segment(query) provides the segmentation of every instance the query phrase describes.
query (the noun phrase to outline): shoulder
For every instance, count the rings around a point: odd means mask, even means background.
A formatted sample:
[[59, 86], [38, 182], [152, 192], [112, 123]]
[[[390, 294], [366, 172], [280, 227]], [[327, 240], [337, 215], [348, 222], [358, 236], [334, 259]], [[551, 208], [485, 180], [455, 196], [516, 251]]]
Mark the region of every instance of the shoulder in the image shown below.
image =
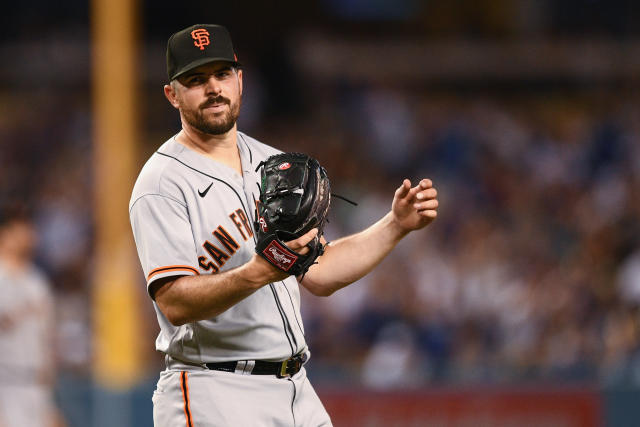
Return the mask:
[[136, 202], [143, 197], [148, 196], [161, 196], [169, 198], [181, 203], [183, 198], [179, 183], [183, 169], [177, 160], [184, 147], [177, 143], [171, 138], [161, 145], [157, 151], [152, 154], [142, 168], [137, 178], [133, 188], [129, 206], [129, 211]]
[[238, 131], [239, 138], [246, 144], [248, 148], [252, 153], [253, 157], [259, 161], [263, 160], [267, 158], [272, 155], [282, 153], [282, 151], [278, 149], [267, 144], [261, 142], [254, 138], [247, 135], [242, 132]]
[[31, 265], [29, 271], [30, 280], [29, 281], [34, 290], [40, 295], [49, 296], [51, 293], [51, 284], [49, 280], [45, 274], [40, 268], [35, 265]]
[[[51, 283], [43, 271], [33, 263], [29, 263], [24, 269], [10, 274], [0, 263], [0, 286], [2, 282], [9, 283], [13, 290], [13, 296], [21, 295], [21, 298], [33, 300], [47, 300], [52, 296]], [[9, 289], [4, 289], [3, 293], [11, 290]], [[18, 286], [12, 286], [13, 284], [18, 284]]]

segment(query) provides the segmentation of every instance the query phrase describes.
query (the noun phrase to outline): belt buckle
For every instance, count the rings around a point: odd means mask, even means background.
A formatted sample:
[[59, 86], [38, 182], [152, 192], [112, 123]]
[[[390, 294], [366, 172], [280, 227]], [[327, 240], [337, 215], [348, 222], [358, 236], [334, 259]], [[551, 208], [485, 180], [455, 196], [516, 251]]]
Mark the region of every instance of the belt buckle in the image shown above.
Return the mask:
[[277, 376], [279, 378], [284, 378], [292, 376], [287, 372], [289, 358], [281, 363], [279, 372]]
[[[281, 363], [279, 372], [277, 376], [279, 378], [289, 378], [299, 372], [305, 360], [305, 356], [296, 356], [286, 360]], [[293, 362], [292, 366], [288, 366], [290, 362]]]

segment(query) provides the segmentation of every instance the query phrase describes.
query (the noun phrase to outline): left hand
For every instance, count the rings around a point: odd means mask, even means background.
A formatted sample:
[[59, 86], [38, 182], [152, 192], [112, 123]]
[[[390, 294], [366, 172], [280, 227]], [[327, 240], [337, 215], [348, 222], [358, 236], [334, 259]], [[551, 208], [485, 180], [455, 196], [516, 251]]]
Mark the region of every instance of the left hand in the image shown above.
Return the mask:
[[392, 205], [392, 214], [395, 224], [405, 233], [423, 228], [428, 225], [436, 218], [438, 205], [437, 192], [430, 179], [422, 179], [415, 187], [411, 187], [411, 182], [406, 178], [400, 187], [396, 190]]

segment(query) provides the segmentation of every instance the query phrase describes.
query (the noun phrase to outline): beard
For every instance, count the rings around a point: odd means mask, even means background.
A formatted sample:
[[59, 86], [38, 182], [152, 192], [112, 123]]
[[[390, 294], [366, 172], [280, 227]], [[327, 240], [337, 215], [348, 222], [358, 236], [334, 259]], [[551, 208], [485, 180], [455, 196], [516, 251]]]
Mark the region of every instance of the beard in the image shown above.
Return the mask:
[[[233, 128], [239, 116], [241, 102], [241, 98], [238, 98], [238, 101], [232, 103], [228, 98], [220, 97], [211, 98], [202, 104], [196, 109], [190, 110], [182, 108], [183, 115], [186, 122], [194, 128], [203, 133], [211, 135], [221, 135], [226, 133]], [[203, 111], [205, 108], [216, 103], [226, 103], [230, 108], [221, 115], [212, 116], [206, 117]]]

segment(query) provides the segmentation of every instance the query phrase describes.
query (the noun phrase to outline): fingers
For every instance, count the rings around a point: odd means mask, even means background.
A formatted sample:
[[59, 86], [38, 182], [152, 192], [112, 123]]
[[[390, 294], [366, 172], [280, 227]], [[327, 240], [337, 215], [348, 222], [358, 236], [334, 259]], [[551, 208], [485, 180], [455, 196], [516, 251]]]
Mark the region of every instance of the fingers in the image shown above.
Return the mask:
[[438, 200], [434, 199], [430, 199], [422, 202], [417, 202], [413, 204], [413, 206], [416, 210], [420, 211], [425, 210], [432, 210], [437, 208], [439, 204]]
[[433, 186], [432, 180], [427, 179], [423, 179], [419, 184], [420, 191], [416, 195], [416, 201], [413, 205], [419, 215], [426, 218], [433, 219], [437, 217], [437, 210], [439, 203], [437, 199], [437, 190]]
[[[439, 203], [437, 199], [437, 190], [433, 186], [433, 182], [429, 179], [422, 179], [419, 183], [408, 192], [406, 200], [412, 202], [412, 205], [419, 215], [426, 218], [433, 219], [437, 216], [437, 210]], [[409, 198], [413, 196], [415, 198]]]
[[422, 179], [419, 184], [420, 189], [425, 189], [432, 188], [433, 186], [433, 184], [431, 180], [429, 179]]
[[396, 191], [396, 195], [399, 199], [403, 199], [408, 202], [411, 202], [414, 198], [418, 200], [424, 200], [433, 199], [437, 196], [437, 192], [433, 185], [432, 181], [429, 179], [422, 179], [415, 187], [411, 187], [411, 182], [407, 179], [405, 179], [400, 187]]
[[404, 198], [409, 192], [411, 188], [411, 183], [408, 179], [404, 179], [404, 180], [401, 186], [397, 189], [395, 195], [399, 198]]
[[307, 251], [306, 245], [310, 242], [317, 236], [318, 232], [318, 228], [314, 228], [308, 232], [297, 239], [285, 242], [285, 243], [290, 249], [303, 254]]
[[423, 211], [418, 211], [418, 215], [419, 215], [426, 218], [433, 219], [437, 217], [437, 211], [435, 210], [421, 210]]
[[428, 188], [428, 189], [421, 191], [416, 194], [416, 199], [419, 200], [424, 200], [435, 199], [437, 196], [437, 190], [434, 188]]

